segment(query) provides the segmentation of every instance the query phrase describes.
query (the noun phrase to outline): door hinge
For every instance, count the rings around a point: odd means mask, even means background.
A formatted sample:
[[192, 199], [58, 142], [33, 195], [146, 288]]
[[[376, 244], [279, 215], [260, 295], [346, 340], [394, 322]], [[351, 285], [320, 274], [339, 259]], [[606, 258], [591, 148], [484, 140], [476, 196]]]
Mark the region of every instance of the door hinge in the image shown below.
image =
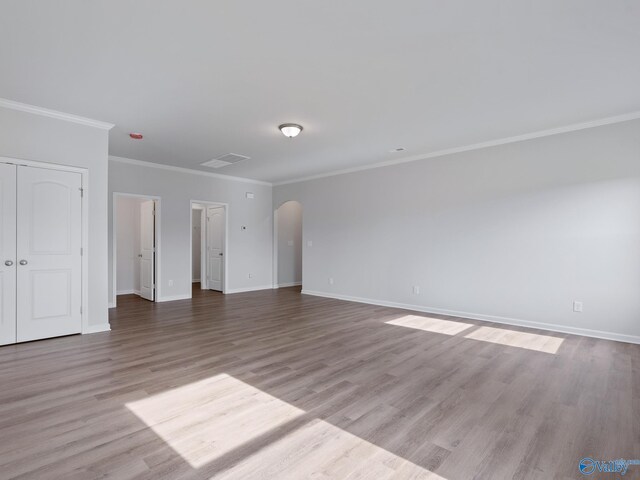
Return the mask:
[[83, 309], [81, 305], [80, 307], [80, 314], [84, 313], [83, 312]]
[[83, 256], [83, 247], [81, 247], [80, 250], [80, 255]]
[[79, 189], [81, 195], [81, 199], [84, 195], [84, 189], [85, 188], [81, 187]]

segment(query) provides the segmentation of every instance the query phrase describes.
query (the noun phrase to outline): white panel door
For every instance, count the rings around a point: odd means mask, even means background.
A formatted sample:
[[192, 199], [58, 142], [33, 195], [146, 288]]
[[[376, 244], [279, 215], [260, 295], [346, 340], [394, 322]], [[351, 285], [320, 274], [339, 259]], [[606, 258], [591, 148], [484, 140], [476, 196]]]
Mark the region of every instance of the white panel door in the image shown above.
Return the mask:
[[140, 236], [140, 296], [151, 301], [155, 301], [155, 202], [151, 200], [142, 202], [140, 206], [140, 229], [141, 227]]
[[16, 343], [16, 206], [16, 165], [0, 164], [0, 291], [0, 345]]
[[224, 207], [207, 207], [207, 288], [211, 290], [223, 291], [224, 278], [224, 263], [223, 259], [224, 251], [225, 229], [225, 211]]
[[17, 281], [18, 288], [17, 303], [17, 341], [21, 342], [82, 332], [81, 330], [81, 174], [40, 168], [19, 166], [17, 172]]

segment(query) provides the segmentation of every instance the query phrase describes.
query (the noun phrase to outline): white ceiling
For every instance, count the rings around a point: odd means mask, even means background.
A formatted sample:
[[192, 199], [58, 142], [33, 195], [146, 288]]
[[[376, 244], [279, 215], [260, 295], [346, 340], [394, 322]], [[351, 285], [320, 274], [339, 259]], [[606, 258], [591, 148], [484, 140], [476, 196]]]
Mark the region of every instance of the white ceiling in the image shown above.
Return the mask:
[[[112, 155], [274, 182], [386, 161], [640, 110], [640, 3], [635, 0], [482, 0], [316, 0], [89, 0], [2, 0], [0, 7], [0, 97], [115, 123], [109, 146]], [[228, 151], [252, 158], [214, 171], [198, 165]], [[297, 139], [287, 139], [277, 131], [277, 124], [296, 121], [306, 128]], [[146, 134], [142, 142], [127, 138], [131, 130]], [[390, 154], [395, 147], [406, 147], [406, 152]]]

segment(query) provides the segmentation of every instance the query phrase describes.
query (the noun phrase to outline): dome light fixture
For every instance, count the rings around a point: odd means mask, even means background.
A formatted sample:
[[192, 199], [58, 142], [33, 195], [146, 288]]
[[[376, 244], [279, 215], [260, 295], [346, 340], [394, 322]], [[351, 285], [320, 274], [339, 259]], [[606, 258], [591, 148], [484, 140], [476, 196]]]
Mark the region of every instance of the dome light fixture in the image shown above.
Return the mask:
[[301, 125], [290, 123], [285, 123], [278, 127], [281, 132], [288, 138], [293, 138], [300, 134], [303, 129]]

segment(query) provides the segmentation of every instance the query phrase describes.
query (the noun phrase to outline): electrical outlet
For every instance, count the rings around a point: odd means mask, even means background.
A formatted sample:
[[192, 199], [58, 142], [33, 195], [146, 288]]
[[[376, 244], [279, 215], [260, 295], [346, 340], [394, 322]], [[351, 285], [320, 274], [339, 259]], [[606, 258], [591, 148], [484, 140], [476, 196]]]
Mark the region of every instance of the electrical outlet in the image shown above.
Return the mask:
[[413, 286], [412, 290], [414, 295], [420, 295], [420, 287], [418, 286]]
[[334, 279], [331, 277], [329, 277], [328, 280], [329, 285], [333, 285], [334, 283]]
[[583, 311], [583, 303], [580, 301], [574, 301], [573, 304], [573, 311], [577, 313], [582, 313]]
[[168, 286], [171, 287], [172, 287], [174, 283], [173, 284], [173, 280], [168, 280]]
[[253, 274], [252, 273], [248, 273], [248, 278], [251, 279], [253, 278]]

